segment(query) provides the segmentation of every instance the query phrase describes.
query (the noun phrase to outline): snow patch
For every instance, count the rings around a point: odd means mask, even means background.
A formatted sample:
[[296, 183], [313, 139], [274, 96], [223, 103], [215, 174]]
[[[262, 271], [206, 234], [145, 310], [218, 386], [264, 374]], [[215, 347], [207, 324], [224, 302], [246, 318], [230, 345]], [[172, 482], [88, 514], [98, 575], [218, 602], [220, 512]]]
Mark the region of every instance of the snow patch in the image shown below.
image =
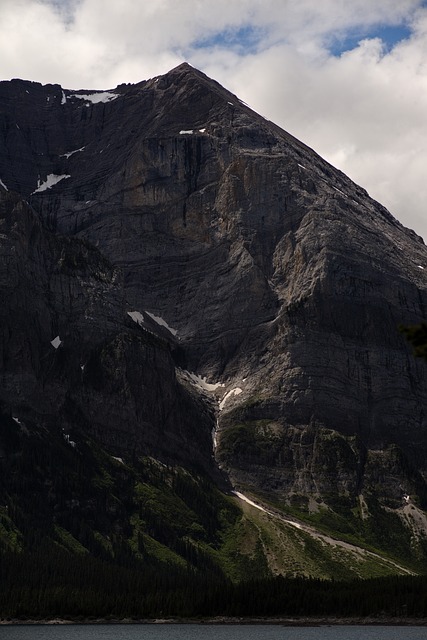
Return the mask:
[[167, 322], [162, 318], [151, 313], [147, 311], [144, 312], [153, 319], [157, 324], [166, 328], [172, 335], [176, 336], [178, 332], [177, 331], [177, 330], [169, 326]]
[[121, 463], [122, 464], [124, 464], [124, 462], [122, 458], [120, 457], [112, 456], [113, 459]]
[[8, 190], [8, 189], [6, 185], [5, 185], [1, 179], [0, 180], [0, 186], [4, 188], [7, 192]]
[[135, 323], [136, 323], [140, 326], [144, 326], [144, 318], [142, 314], [138, 311], [128, 311], [127, 313]]
[[66, 104], [67, 100], [66, 96], [63, 90], [62, 92], [62, 96], [61, 103], [62, 105]]
[[307, 170], [305, 166], [299, 163], [298, 162], [298, 166], [303, 169], [306, 170]]
[[157, 337], [159, 335], [150, 330], [150, 325], [147, 326], [147, 324], [146, 320], [141, 312], [137, 311], [128, 311], [127, 313], [133, 321], [145, 331]]
[[111, 92], [97, 92], [99, 93], [85, 94], [70, 94], [69, 98], [75, 98], [87, 101], [93, 104], [100, 103], [105, 103], [114, 100], [119, 97], [119, 95]]
[[67, 159], [73, 155], [74, 154], [78, 152], [80, 152], [84, 150], [85, 148], [85, 146], [84, 146], [80, 148], [63, 154], [59, 157], [64, 157]]
[[201, 128], [203, 129], [199, 129], [200, 134], [201, 133], [205, 133], [206, 129], [207, 128]]
[[62, 343], [62, 342], [59, 335], [58, 335], [50, 342], [52, 346], [57, 350]]
[[76, 447], [76, 443], [69, 438], [71, 437], [67, 434], [63, 433], [63, 436], [65, 440], [68, 444], [74, 448]]
[[31, 193], [33, 194], [44, 191], [51, 188], [60, 181], [72, 177], [69, 175], [64, 174], [62, 175], [48, 174], [46, 180], [41, 184], [39, 179], [38, 182], [37, 189]]
[[[425, 267], [421, 265], [418, 265], [418, 269], [419, 268], [423, 270], [425, 269]], [[1, 179], [0, 182], [1, 184]]]
[[17, 417], [13, 417], [12, 415], [12, 418], [17, 424], [21, 426], [22, 423], [21, 422]]
[[286, 518], [266, 509], [260, 505], [256, 503], [241, 493], [233, 490], [233, 494], [240, 499], [244, 501], [248, 504], [265, 513], [271, 516], [278, 518], [284, 522], [300, 530], [304, 529], [304, 530], [308, 531], [308, 527], [304, 528], [301, 524], [292, 520]]
[[202, 377], [188, 371], [184, 371], [184, 372], [190, 380], [200, 388], [206, 391], [212, 392], [219, 388], [225, 385], [222, 383], [209, 383], [206, 381], [206, 377], [202, 378]]
[[263, 507], [257, 504], [253, 501], [245, 496], [246, 495], [239, 493], [241, 492], [233, 491], [233, 494], [237, 496], [239, 498], [244, 501], [248, 504], [254, 507], [263, 512], [268, 513], [268, 511]]
[[[142, 312], [136, 311], [128, 311], [127, 313], [134, 322], [145, 331], [154, 336], [158, 337], [158, 334], [153, 332], [154, 331], [150, 330], [151, 326], [149, 323], [147, 326], [147, 322]], [[148, 312], [143, 312], [146, 313]]]
[[186, 135], [193, 134], [193, 130], [182, 130], [178, 133], [181, 135]]
[[234, 103], [233, 103], [229, 101], [228, 100], [228, 104], [232, 106], [234, 106]]
[[219, 410], [222, 411], [228, 399], [233, 395], [237, 396], [241, 394], [242, 393], [242, 389], [238, 387], [233, 389], [232, 389], [225, 394], [219, 404]]

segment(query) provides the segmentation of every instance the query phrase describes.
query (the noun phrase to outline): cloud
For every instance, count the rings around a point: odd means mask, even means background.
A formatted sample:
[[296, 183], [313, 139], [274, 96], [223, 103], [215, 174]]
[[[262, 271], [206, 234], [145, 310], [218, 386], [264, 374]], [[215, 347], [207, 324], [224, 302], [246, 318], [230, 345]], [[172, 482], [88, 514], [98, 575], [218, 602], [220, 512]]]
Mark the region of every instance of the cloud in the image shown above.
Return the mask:
[[[77, 77], [94, 87], [117, 76], [117, 69], [123, 70], [129, 60], [129, 76], [121, 81], [140, 80], [147, 74], [141, 75], [149, 65], [155, 75], [165, 62], [197, 49], [197, 43], [213, 47], [222, 39], [224, 48], [233, 43], [233, 34], [259, 33], [258, 50], [263, 51], [284, 42], [299, 50], [305, 50], [310, 42], [324, 42], [346, 33], [348, 29], [363, 28], [377, 24], [395, 24], [412, 17], [419, 4], [419, 0], [384, 0], [380, 3], [372, 3], [368, 0], [354, 0], [350, 3], [343, 0], [301, 0], [297, 3], [289, 0], [217, 0], [214, 4], [208, 0], [54, 0], [2, 0], [2, 18], [0, 26], [0, 54], [5, 75], [23, 75], [30, 70], [42, 82], [57, 81], [67, 85]], [[138, 78], [131, 78], [136, 61], [141, 69]]]
[[[257, 111], [282, 126], [341, 169], [383, 203], [403, 222], [427, 238], [427, 181], [423, 175], [427, 162], [427, 10], [422, 0], [382, 0], [378, 4], [368, 0], [261, 0], [142, 0], [1, 0], [0, 57], [4, 78], [20, 77], [47, 83], [59, 83], [68, 88], [111, 88], [122, 82], [136, 82], [164, 72], [186, 59], [232, 90]], [[405, 36], [400, 43], [389, 39]]]

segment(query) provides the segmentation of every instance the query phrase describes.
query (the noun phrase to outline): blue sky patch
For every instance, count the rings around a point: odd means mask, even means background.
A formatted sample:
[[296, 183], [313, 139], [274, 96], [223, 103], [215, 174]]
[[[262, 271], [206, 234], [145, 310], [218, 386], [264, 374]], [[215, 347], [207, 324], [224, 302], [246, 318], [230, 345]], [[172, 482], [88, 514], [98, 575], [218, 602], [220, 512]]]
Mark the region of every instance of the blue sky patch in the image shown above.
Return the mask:
[[351, 50], [355, 48], [361, 40], [368, 38], [380, 38], [384, 43], [386, 51], [389, 51], [399, 42], [410, 37], [411, 33], [411, 29], [405, 24], [399, 25], [378, 25], [367, 30], [354, 30], [341, 35], [343, 37], [333, 37], [328, 50], [335, 56], [339, 56], [343, 53]]
[[238, 28], [230, 28], [198, 40], [193, 45], [196, 49], [207, 48], [205, 49], [217, 47], [236, 50], [240, 53], [246, 54], [256, 52], [259, 44], [263, 37], [264, 33], [263, 29], [249, 25]]

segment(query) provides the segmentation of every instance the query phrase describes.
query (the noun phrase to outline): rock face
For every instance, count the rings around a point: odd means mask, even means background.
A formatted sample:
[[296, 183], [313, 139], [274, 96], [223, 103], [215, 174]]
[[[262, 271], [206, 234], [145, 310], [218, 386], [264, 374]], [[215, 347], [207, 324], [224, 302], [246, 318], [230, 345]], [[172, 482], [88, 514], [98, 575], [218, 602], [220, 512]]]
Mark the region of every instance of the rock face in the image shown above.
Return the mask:
[[19, 423], [29, 421], [50, 429], [59, 430], [72, 439], [75, 431], [86, 431], [113, 454], [130, 456], [154, 454], [164, 460], [198, 463], [213, 474], [211, 437], [212, 413], [188, 387], [178, 381], [169, 345], [149, 316], [131, 313], [125, 302], [122, 273], [92, 246], [82, 240], [54, 235], [44, 228], [31, 209], [17, 194], [3, 191], [0, 195], [1, 243], [1, 349], [0, 353], [1, 379], [0, 400], [4, 411], [14, 416]]
[[[16, 80], [0, 83], [0, 187], [7, 230], [2, 246], [5, 268], [1, 277], [9, 303], [3, 307], [3, 331], [1, 397], [7, 406], [73, 420], [62, 408], [71, 404], [83, 415], [88, 430], [118, 450], [130, 451], [133, 441], [158, 456], [179, 456], [212, 467], [210, 432], [218, 415], [216, 458], [234, 485], [267, 495], [288, 504], [332, 504], [339, 495], [355, 501], [372, 494], [398, 510], [405, 495], [417, 496], [425, 505], [427, 464], [427, 366], [413, 357], [397, 326], [423, 321], [427, 308], [427, 250], [421, 238], [400, 224], [362, 189], [300, 142], [254, 112], [228, 91], [185, 63], [164, 76], [105, 92], [73, 91]], [[213, 385], [195, 385], [187, 370]], [[64, 344], [57, 350], [49, 342], [59, 335]]]

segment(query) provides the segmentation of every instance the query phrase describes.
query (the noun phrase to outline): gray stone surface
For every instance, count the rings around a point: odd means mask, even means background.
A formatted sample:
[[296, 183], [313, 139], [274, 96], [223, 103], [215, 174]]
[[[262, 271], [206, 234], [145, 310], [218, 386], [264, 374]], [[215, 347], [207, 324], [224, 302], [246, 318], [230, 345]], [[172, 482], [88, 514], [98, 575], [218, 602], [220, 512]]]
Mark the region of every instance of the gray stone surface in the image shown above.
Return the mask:
[[98, 441], [113, 455], [127, 457], [153, 455], [166, 462], [202, 466], [218, 479], [218, 474], [213, 464], [211, 432], [213, 420], [212, 408], [201, 400], [192, 388], [178, 380], [169, 344], [155, 324], [148, 321], [142, 326], [131, 319], [125, 298], [121, 271], [105, 259], [99, 251], [84, 241], [52, 234], [44, 228], [31, 209], [17, 194], [3, 191], [0, 195], [0, 250], [1, 270], [0, 291], [2, 303], [0, 309], [0, 402], [4, 413], [11, 415], [21, 422], [63, 431], [72, 438], [75, 431]]

